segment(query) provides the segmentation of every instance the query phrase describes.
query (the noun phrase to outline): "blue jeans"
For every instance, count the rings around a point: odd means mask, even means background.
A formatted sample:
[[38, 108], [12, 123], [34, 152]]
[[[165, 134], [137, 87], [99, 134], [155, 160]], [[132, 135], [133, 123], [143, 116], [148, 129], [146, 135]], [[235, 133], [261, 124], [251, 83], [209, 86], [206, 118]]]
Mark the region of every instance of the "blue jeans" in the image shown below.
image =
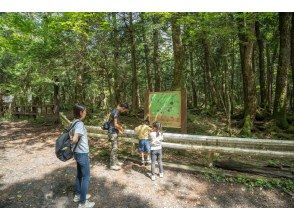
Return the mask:
[[150, 140], [142, 139], [140, 141], [139, 139], [139, 144], [138, 149], [140, 153], [144, 152], [145, 153], [150, 153], [151, 147], [149, 141]]
[[88, 192], [89, 187], [90, 175], [90, 168], [89, 157], [88, 153], [76, 153], [75, 151], [74, 156], [74, 157], [77, 163], [77, 174], [75, 188], [77, 196], [78, 195], [80, 195], [80, 201], [81, 203], [85, 203], [86, 201], [86, 196]]

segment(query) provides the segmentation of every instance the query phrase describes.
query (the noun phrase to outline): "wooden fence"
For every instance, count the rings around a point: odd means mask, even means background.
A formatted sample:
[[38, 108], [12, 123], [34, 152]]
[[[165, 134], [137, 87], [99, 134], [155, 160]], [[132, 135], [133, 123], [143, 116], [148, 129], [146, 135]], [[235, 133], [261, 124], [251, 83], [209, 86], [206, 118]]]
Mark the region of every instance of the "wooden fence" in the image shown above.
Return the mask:
[[[285, 157], [294, 159], [294, 141], [282, 140], [257, 139], [247, 138], [242, 138], [222, 137], [199, 135], [194, 135], [171, 133], [164, 133], [164, 138], [163, 147], [166, 148], [176, 149], [191, 150], [196, 150], [218, 152], [228, 153], [235, 154], [248, 154], [264, 156], [277, 157]], [[107, 131], [104, 131], [101, 127], [95, 126], [86, 126], [88, 133], [88, 137], [108, 138]], [[125, 132], [120, 138], [121, 141], [132, 143], [138, 143], [133, 130], [125, 130]], [[71, 123], [66, 117], [63, 113], [60, 113], [60, 119], [63, 124], [67, 126]]]
[[54, 115], [54, 105], [46, 105], [42, 106], [13, 106], [12, 109], [12, 115], [14, 115], [18, 117], [23, 116], [31, 116], [35, 117], [38, 115]]

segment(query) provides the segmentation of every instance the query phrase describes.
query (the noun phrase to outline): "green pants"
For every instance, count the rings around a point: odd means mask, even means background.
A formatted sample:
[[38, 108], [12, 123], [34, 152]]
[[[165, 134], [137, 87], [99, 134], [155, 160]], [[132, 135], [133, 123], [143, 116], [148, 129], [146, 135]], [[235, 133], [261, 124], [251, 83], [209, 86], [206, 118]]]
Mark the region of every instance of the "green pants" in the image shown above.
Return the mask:
[[117, 154], [118, 146], [118, 134], [116, 133], [109, 133], [108, 135], [110, 143], [111, 143], [110, 154], [110, 166], [113, 166], [117, 164], [118, 162]]

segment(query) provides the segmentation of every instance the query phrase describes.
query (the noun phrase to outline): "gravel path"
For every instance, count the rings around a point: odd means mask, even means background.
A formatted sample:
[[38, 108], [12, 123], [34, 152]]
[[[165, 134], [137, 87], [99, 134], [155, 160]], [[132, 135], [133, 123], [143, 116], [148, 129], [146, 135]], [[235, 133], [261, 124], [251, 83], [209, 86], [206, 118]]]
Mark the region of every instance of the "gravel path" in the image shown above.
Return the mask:
[[[258, 188], [248, 189], [242, 185], [238, 184], [219, 183], [206, 180], [201, 175], [184, 173], [179, 171], [166, 170], [164, 178], [159, 178], [153, 183], [148, 176], [149, 167], [143, 167], [128, 161], [124, 163], [123, 169], [119, 171], [112, 171], [107, 168], [106, 164], [95, 157], [91, 162], [91, 179], [90, 188], [91, 200], [97, 203], [95, 207], [215, 207], [294, 207], [293, 198], [277, 190], [266, 190]], [[30, 124], [26, 122], [5, 122], [0, 125], [0, 203], [0, 207], [77, 207], [76, 203], [72, 202], [74, 182], [76, 170], [74, 161], [62, 162], [57, 159], [54, 154], [54, 143], [61, 129], [50, 126], [39, 126]]]

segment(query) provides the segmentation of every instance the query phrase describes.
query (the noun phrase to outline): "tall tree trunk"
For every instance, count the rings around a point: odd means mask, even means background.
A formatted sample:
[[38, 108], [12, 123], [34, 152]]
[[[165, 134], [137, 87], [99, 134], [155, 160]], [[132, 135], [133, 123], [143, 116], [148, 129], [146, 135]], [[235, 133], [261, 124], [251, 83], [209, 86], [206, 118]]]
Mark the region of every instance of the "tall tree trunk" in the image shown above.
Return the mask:
[[107, 86], [109, 95], [107, 100], [106, 103], [106, 109], [111, 108], [112, 108], [116, 105], [115, 104], [113, 93], [113, 86], [110, 79], [111, 79], [111, 73], [106, 69], [104, 69], [105, 73], [104, 75], [105, 79], [106, 83], [107, 81]]
[[261, 22], [257, 21], [255, 23], [256, 34], [258, 47], [259, 55], [259, 75], [260, 93], [260, 106], [261, 108], [265, 108], [266, 106], [266, 77], [265, 73], [264, 56], [264, 43], [262, 34], [260, 30], [260, 23]]
[[229, 42], [223, 41], [221, 43], [221, 46], [218, 54], [219, 60], [215, 66], [215, 70], [217, 70], [221, 73], [218, 75], [221, 75], [221, 83], [219, 91], [217, 91], [219, 106], [220, 108], [222, 105], [223, 110], [227, 115], [228, 113], [228, 106], [227, 101], [228, 96], [227, 93], [229, 81], [228, 78], [228, 62], [226, 54], [226, 48]]
[[184, 62], [183, 58], [184, 54], [182, 42], [181, 37], [181, 29], [179, 24], [178, 23], [179, 15], [180, 14], [176, 13], [172, 15], [171, 23], [172, 29], [173, 52], [174, 60], [173, 78], [172, 85], [172, 89], [174, 90], [178, 90], [184, 88], [184, 81], [183, 62]]
[[55, 76], [54, 79], [54, 93], [53, 97], [54, 101], [54, 106], [55, 122], [57, 123], [59, 122], [59, 118], [60, 106], [60, 91], [59, 80], [57, 76]]
[[86, 76], [85, 65], [86, 53], [87, 39], [85, 35], [81, 35], [79, 36], [80, 44], [80, 51], [75, 55], [77, 56], [76, 58], [78, 62], [76, 62], [75, 67], [76, 74], [75, 95], [75, 102], [78, 103], [84, 103], [86, 94], [85, 93], [85, 82]]
[[2, 92], [0, 90], [0, 116], [4, 113], [3, 110], [4, 112], [3, 98]]
[[120, 86], [121, 77], [118, 72], [119, 66], [119, 51], [120, 49], [119, 44], [120, 46], [119, 40], [117, 24], [116, 12], [112, 12], [114, 13], [111, 13], [112, 17], [113, 29], [113, 40], [112, 38], [113, 46], [113, 69], [114, 83], [114, 87], [113, 92], [114, 90], [115, 105], [119, 104], [121, 101], [121, 84]]
[[[223, 56], [223, 70], [222, 72], [224, 73], [222, 78], [223, 78], [222, 90], [223, 92], [223, 97], [220, 97], [221, 101], [222, 101], [223, 107], [227, 117], [227, 129], [231, 136], [231, 108], [230, 89], [230, 85], [229, 84], [230, 80], [228, 68], [228, 60], [227, 56]], [[225, 48], [223, 48], [224, 50], [223, 52], [225, 53]]]
[[[149, 42], [146, 36], [146, 30], [144, 26], [143, 27], [143, 40], [144, 46], [145, 62], [146, 70], [147, 86], [147, 90], [151, 92], [153, 91], [152, 86], [151, 76], [150, 63], [150, 52], [149, 45], [148, 47]], [[143, 21], [144, 25], [147, 25], [142, 15], [141, 13], [141, 18]]]
[[207, 81], [207, 75], [205, 71], [205, 68], [204, 59], [202, 59], [201, 66], [203, 71], [202, 72], [202, 83], [204, 94], [204, 106], [205, 110], [207, 109], [209, 100], [210, 100], [210, 96], [208, 95], [210, 95], [209, 90], [208, 90], [206, 85], [208, 84]]
[[277, 125], [283, 128], [289, 127], [286, 118], [287, 95], [287, 87], [288, 73], [290, 61], [290, 35], [291, 13], [279, 13], [279, 23], [280, 41], [279, 62], [277, 75], [276, 80], [276, 88], [274, 106], [274, 115]]
[[[155, 92], [161, 91], [161, 79], [160, 62], [159, 45], [159, 39], [160, 35], [159, 30], [156, 26], [153, 30], [153, 61], [154, 79], [154, 91], [157, 91]], [[156, 17], [153, 17], [153, 25], [157, 25], [157, 21]]]
[[235, 74], [235, 55], [234, 40], [233, 41], [232, 45], [231, 62], [231, 77], [230, 94], [229, 93], [230, 100], [231, 114], [233, 114], [234, 110], [234, 84], [235, 78], [234, 80]]
[[244, 104], [244, 122], [242, 130], [242, 133], [247, 136], [251, 136], [251, 131], [256, 112], [256, 99], [255, 82], [255, 78], [253, 68], [252, 58], [253, 52], [253, 41], [252, 36], [254, 36], [254, 22], [251, 20], [240, 19], [238, 23], [239, 32], [240, 48], [241, 67], [242, 71], [243, 82]]
[[212, 65], [210, 49], [208, 42], [206, 38], [206, 37], [205, 33], [204, 36], [202, 38], [202, 42], [204, 53], [204, 67], [205, 67], [204, 71], [206, 75], [206, 79], [209, 86], [208, 92], [210, 93], [210, 97], [211, 103], [210, 103], [212, 110], [213, 108], [218, 106], [217, 98], [217, 94], [215, 85], [213, 80], [211, 71], [212, 69]]
[[129, 12], [129, 35], [131, 47], [131, 51], [132, 69], [132, 112], [137, 113], [139, 108], [138, 84], [137, 71], [137, 67], [136, 48], [135, 37], [133, 23], [133, 17], [132, 12]]
[[272, 57], [270, 53], [270, 49], [269, 45], [266, 45], [266, 49], [267, 65], [267, 102], [267, 108], [270, 113], [272, 112], [273, 92], [272, 85], [273, 87], [273, 74], [275, 66], [275, 64], [274, 66], [276, 60], [277, 54], [277, 46], [274, 47], [274, 50], [272, 55]]
[[291, 13], [292, 15], [291, 33], [291, 61], [292, 77], [292, 87], [291, 104], [291, 108], [293, 113], [294, 111], [294, 14], [293, 12]]
[[190, 64], [190, 79], [192, 91], [192, 104], [193, 108], [197, 108], [198, 103], [196, 102], [198, 102], [197, 95], [197, 91], [196, 82], [195, 84], [196, 77], [194, 71], [193, 53], [193, 49], [191, 45], [190, 46], [189, 52]]

